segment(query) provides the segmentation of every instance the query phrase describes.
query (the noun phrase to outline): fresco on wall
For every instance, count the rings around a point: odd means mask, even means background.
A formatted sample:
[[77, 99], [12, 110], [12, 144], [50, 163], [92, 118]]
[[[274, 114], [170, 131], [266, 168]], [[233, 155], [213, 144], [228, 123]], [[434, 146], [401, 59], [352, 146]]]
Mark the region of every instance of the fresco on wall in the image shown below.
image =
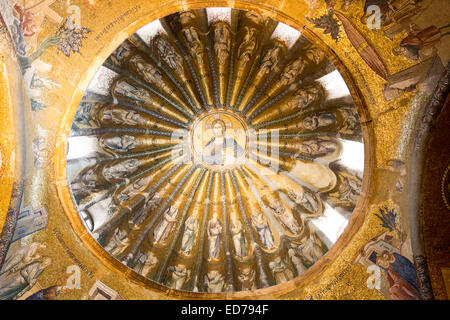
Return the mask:
[[[0, 88], [2, 98], [19, 100], [21, 88], [14, 79], [23, 79], [27, 96], [12, 104], [26, 131], [24, 142], [13, 142], [26, 149], [23, 196], [18, 203], [17, 220], [6, 219], [0, 249], [7, 254], [0, 268], [0, 299], [141, 299], [173, 298], [162, 293], [155, 283], [199, 297], [237, 291], [252, 295], [258, 288], [273, 287], [266, 298], [321, 299], [423, 299], [415, 273], [407, 214], [410, 149], [407, 144], [416, 131], [414, 124], [448, 61], [450, 20], [442, 9], [443, 1], [380, 1], [326, 0], [285, 1], [265, 16], [265, 7], [254, 6], [255, 12], [226, 9], [189, 10], [190, 0], [170, 13], [164, 4], [148, 1], [111, 3], [79, 1], [28, 1], [0, 0], [1, 22], [0, 44], [2, 55], [8, 87]], [[97, 256], [79, 234], [85, 232], [121, 265], [111, 269], [111, 260]], [[381, 11], [380, 29], [370, 29], [374, 17], [368, 8], [376, 4]], [[378, 270], [381, 283], [367, 286], [368, 270]], [[283, 285], [295, 279], [318, 279], [298, 288]], [[293, 19], [286, 25], [276, 22], [279, 12]], [[13, 137], [0, 142], [7, 156]], [[376, 190], [387, 190], [367, 199], [369, 185]], [[246, 138], [252, 127], [258, 133], [256, 142]], [[2, 152], [2, 170], [13, 165]], [[395, 198], [396, 208], [379, 205]], [[135, 22], [144, 27], [138, 31], [129, 29]], [[140, 280], [130, 286], [129, 273]], [[90, 68], [97, 66], [110, 54], [98, 71]], [[279, 130], [278, 141], [271, 132]], [[377, 215], [367, 213], [375, 206]]]
[[[49, 89], [61, 87], [59, 83], [48, 76], [51, 74], [52, 65], [41, 59], [42, 54], [55, 45], [58, 55], [60, 52], [69, 58], [71, 53], [81, 54], [79, 49], [82, 47], [83, 39], [87, 39], [86, 34], [92, 31], [74, 23], [74, 18], [80, 20], [79, 16], [75, 17], [69, 16], [65, 18], [49, 7], [56, 1], [31, 1], [23, 4], [19, 2], [8, 0], [0, 1], [2, 18], [9, 30], [15, 46], [17, 56], [26, 84], [31, 104], [32, 110], [36, 111], [45, 109], [48, 105], [43, 101], [41, 88]], [[44, 22], [48, 21], [55, 25], [59, 25], [53, 36], [47, 37], [41, 41], [37, 41]]]
[[367, 268], [371, 266], [376, 266], [376, 273], [381, 273], [381, 279], [376, 280], [375, 288], [389, 299], [398, 300], [418, 300], [420, 296], [419, 291], [414, 264], [408, 258], [403, 255], [401, 249], [404, 245], [407, 236], [405, 232], [400, 230], [398, 226], [399, 213], [397, 208], [389, 208], [386, 206], [380, 206], [376, 215], [381, 222], [382, 227], [388, 230], [367, 242], [354, 262], [362, 265]]
[[[336, 1], [327, 2], [327, 13], [317, 18], [307, 18], [316, 28], [323, 29], [324, 34], [328, 34], [338, 43], [342, 28], [348, 39], [359, 55], [372, 70], [386, 82], [384, 96], [387, 101], [400, 97], [402, 92], [408, 92], [413, 90], [428, 91], [434, 87], [438, 78], [432, 79], [432, 74], [440, 75], [444, 70], [444, 65], [436, 51], [434, 45], [440, 42], [442, 38], [449, 35], [448, 24], [437, 27], [433, 25], [421, 28], [414, 23], [415, 16], [422, 13], [422, 7], [428, 7], [430, 1], [373, 1], [369, 0], [364, 2], [364, 7], [359, 9], [361, 19], [356, 23], [351, 21], [341, 10], [348, 9], [351, 3], [346, 1], [340, 9], [336, 8]], [[377, 44], [368, 39], [371, 33], [376, 32], [382, 28], [386, 37], [391, 40], [398, 34], [407, 33], [392, 50], [393, 56], [401, 56], [416, 64], [405, 70], [394, 73], [390, 72], [384, 59], [378, 51]], [[360, 22], [363, 27], [356, 27]]]

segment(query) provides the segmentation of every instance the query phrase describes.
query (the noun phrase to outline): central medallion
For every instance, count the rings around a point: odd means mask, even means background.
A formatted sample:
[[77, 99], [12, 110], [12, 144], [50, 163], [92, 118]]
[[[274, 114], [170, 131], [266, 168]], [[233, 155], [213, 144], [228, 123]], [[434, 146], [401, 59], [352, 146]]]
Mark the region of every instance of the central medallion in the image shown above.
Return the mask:
[[243, 163], [246, 155], [248, 142], [247, 126], [242, 118], [234, 112], [222, 110], [224, 111], [211, 111], [201, 114], [193, 124], [191, 132], [191, 146], [195, 160], [207, 167], [214, 170], [222, 170], [231, 168]]

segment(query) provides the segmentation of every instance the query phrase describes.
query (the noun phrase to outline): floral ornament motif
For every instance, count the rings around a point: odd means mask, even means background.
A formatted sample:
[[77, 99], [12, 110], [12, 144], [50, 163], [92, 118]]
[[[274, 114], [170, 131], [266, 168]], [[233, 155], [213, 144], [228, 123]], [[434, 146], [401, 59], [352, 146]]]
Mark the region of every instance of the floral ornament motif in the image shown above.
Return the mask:
[[338, 42], [339, 37], [340, 27], [338, 20], [334, 17], [334, 11], [329, 9], [328, 13], [321, 16], [317, 18], [310, 18], [306, 17], [306, 18], [309, 22], [313, 23], [316, 28], [319, 28], [324, 29], [324, 34], [330, 34], [331, 38], [337, 42]]
[[86, 34], [90, 33], [91, 31], [90, 29], [83, 27], [79, 27], [75, 25], [70, 23], [70, 19], [68, 18], [63, 25], [58, 28], [54, 36], [60, 38], [56, 46], [57, 53], [62, 52], [65, 56], [70, 57], [71, 52], [81, 54], [80, 49], [82, 46], [82, 40], [87, 38]]

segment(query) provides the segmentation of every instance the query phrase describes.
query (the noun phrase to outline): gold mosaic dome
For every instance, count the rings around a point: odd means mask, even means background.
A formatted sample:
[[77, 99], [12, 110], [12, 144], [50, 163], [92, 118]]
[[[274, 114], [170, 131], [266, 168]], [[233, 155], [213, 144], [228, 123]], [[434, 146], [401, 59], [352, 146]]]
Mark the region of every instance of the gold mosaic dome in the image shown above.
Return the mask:
[[142, 277], [177, 290], [213, 293], [255, 290], [287, 282], [302, 274], [327, 253], [345, 229], [360, 196], [364, 163], [364, 143], [358, 114], [345, 82], [322, 50], [308, 40], [297, 30], [253, 12], [223, 8], [210, 8], [173, 14], [148, 24], [126, 40], [109, 56], [92, 80], [77, 110], [69, 138], [67, 169], [70, 188], [80, 216], [91, 235], [108, 253]]

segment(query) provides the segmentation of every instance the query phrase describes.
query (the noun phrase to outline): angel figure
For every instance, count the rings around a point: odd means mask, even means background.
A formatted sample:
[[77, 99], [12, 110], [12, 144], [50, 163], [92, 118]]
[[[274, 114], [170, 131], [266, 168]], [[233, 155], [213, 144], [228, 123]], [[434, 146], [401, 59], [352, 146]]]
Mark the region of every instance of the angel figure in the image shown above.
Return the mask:
[[290, 230], [291, 232], [295, 234], [301, 231], [301, 227], [299, 225], [297, 221], [292, 214], [288, 211], [286, 209], [280, 201], [276, 199], [274, 199], [270, 204], [270, 208], [274, 214], [284, 226]]

